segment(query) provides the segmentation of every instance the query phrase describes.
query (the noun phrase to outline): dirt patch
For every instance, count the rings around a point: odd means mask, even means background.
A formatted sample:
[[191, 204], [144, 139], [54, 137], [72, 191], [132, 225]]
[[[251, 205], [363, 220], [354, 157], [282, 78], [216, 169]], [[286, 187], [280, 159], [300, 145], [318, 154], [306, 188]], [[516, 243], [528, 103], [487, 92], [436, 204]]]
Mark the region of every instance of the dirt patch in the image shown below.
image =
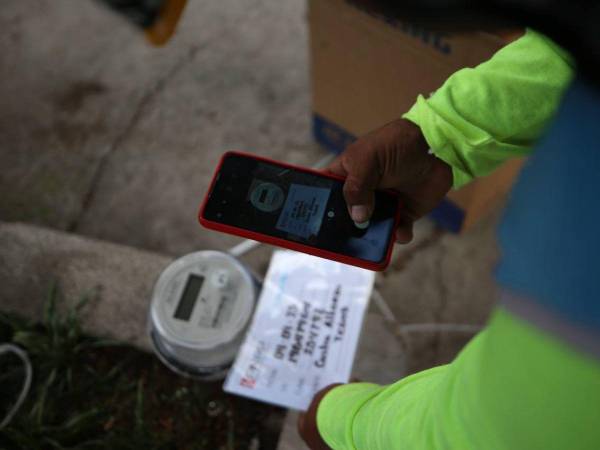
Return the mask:
[[66, 90], [57, 95], [54, 102], [58, 109], [64, 112], [70, 113], [74, 113], [80, 110], [86, 100], [91, 97], [104, 94], [108, 90], [105, 85], [97, 81], [91, 80], [80, 80], [82, 81], [77, 81], [68, 86]]
[[[116, 342], [103, 340], [83, 334], [79, 326], [78, 308], [59, 315], [51, 296], [42, 325], [33, 323], [16, 316], [0, 313], [0, 342], [10, 342], [26, 350], [32, 363], [34, 377], [26, 401], [8, 426], [0, 431], [0, 448], [8, 450], [43, 449], [132, 449], [157, 450], [161, 449], [242, 450], [276, 449], [285, 413], [283, 409], [227, 394], [222, 390], [222, 382], [205, 383], [186, 379], [172, 373], [152, 355]], [[24, 373], [19, 359], [0, 356], [0, 421], [14, 403], [21, 388]]]

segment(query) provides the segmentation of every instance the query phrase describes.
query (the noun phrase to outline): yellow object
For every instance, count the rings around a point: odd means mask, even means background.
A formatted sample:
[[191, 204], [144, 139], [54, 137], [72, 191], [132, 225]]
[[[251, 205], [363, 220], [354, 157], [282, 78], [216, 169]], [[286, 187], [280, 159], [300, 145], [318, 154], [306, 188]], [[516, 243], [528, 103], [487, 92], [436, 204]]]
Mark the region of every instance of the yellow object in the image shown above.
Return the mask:
[[174, 32], [181, 15], [188, 0], [166, 0], [155, 22], [150, 27], [145, 30], [146, 37], [154, 46], [162, 46], [170, 39]]

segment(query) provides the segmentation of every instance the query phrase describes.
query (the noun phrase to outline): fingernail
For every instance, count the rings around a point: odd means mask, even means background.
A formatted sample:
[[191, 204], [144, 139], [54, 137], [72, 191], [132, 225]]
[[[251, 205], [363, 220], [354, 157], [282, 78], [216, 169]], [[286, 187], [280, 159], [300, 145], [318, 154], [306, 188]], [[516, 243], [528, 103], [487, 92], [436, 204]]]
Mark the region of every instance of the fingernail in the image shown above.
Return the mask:
[[353, 205], [351, 208], [351, 216], [354, 222], [360, 223], [367, 222], [369, 218], [368, 215], [368, 209], [366, 205]]

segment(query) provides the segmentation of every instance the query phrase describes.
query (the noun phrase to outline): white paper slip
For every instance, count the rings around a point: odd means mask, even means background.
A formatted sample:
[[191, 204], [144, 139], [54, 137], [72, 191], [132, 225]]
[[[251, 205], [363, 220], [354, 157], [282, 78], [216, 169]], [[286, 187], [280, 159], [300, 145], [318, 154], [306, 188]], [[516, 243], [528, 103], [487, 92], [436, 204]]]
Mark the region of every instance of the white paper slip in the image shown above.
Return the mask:
[[306, 410], [314, 394], [322, 388], [332, 383], [349, 381], [361, 327], [373, 286], [375, 273], [366, 270], [296, 252], [279, 250], [274, 252], [250, 329], [225, 382], [224, 388], [227, 392], [294, 409]]

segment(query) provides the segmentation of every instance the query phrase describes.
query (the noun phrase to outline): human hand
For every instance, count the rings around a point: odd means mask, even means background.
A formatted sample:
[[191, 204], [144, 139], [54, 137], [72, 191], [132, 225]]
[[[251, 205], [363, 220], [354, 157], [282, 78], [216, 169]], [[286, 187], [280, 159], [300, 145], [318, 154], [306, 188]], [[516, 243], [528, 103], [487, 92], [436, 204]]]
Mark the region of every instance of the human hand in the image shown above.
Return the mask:
[[448, 164], [428, 153], [429, 147], [418, 126], [405, 119], [398, 119], [363, 136], [353, 143], [325, 169], [330, 172], [346, 178], [343, 190], [350, 215], [355, 222], [364, 223], [370, 219], [374, 206], [374, 189], [391, 189], [400, 193], [402, 201], [401, 221], [396, 232], [396, 240], [401, 243], [411, 242], [413, 235], [412, 230], [414, 221], [431, 211], [443, 198], [452, 186], [452, 170]]
[[325, 387], [316, 393], [308, 409], [305, 413], [301, 413], [298, 420], [298, 432], [304, 441], [311, 450], [330, 450], [330, 448], [321, 437], [317, 427], [317, 410], [320, 403], [324, 396], [332, 389], [341, 384], [342, 383], [335, 383]]

